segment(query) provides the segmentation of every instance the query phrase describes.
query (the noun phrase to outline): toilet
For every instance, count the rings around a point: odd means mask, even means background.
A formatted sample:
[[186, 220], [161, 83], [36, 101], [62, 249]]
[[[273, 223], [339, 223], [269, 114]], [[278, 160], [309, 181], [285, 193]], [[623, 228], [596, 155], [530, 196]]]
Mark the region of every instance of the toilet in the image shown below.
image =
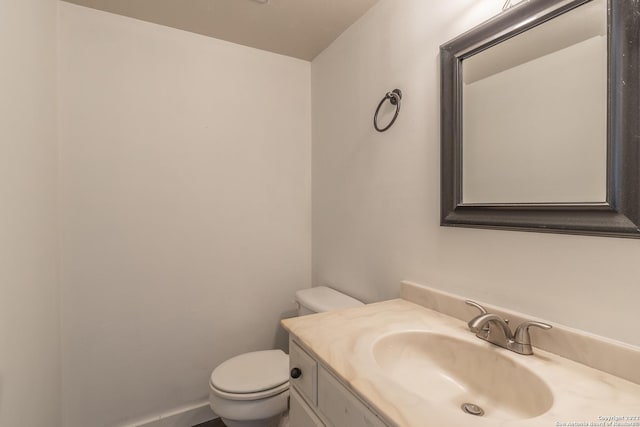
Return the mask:
[[[289, 388], [289, 356], [281, 350], [266, 350], [241, 354], [225, 361], [213, 370], [209, 383], [209, 400], [212, 410], [220, 417], [227, 427], [277, 427], [288, 406]], [[322, 286], [297, 291], [295, 297], [298, 308], [298, 316], [364, 305], [360, 301], [327, 287]]]

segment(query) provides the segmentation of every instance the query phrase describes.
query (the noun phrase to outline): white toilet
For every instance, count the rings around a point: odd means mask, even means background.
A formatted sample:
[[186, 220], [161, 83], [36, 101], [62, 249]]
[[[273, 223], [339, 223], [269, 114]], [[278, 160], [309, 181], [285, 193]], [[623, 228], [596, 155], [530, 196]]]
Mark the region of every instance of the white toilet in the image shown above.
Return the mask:
[[[283, 414], [287, 410], [289, 393], [289, 356], [280, 350], [267, 350], [241, 354], [222, 363], [212, 371], [209, 386], [210, 390], [209, 399], [211, 408], [220, 417], [227, 427], [278, 427]], [[327, 287], [317, 287], [296, 291], [296, 300], [298, 307], [298, 315], [303, 315], [365, 305], [360, 301]]]

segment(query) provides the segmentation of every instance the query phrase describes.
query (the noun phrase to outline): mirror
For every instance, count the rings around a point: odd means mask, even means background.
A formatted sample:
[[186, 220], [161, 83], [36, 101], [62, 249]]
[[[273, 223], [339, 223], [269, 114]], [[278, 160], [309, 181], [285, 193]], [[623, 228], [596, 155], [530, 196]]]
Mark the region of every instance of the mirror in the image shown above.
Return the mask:
[[442, 170], [441, 225], [629, 237], [640, 237], [640, 166], [638, 146], [640, 139], [638, 83], [638, 21], [633, 0], [564, 0], [530, 0], [503, 13], [441, 46]]

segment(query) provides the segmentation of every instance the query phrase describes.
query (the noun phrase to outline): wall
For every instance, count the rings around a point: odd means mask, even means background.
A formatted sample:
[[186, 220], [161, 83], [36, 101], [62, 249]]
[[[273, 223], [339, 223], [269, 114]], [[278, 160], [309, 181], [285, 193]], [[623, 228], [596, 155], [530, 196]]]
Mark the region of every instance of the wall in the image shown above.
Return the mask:
[[58, 295], [56, 251], [56, 191], [55, 187], [56, 97], [56, 0], [7, 0], [2, 2], [0, 19], [0, 127], [0, 427], [59, 427], [59, 397], [60, 393]]
[[[485, 0], [460, 0], [448, 2], [382, 0], [326, 50], [312, 62], [313, 160], [313, 283], [332, 285], [367, 301], [397, 297], [400, 279], [407, 279], [640, 346], [637, 303], [640, 298], [640, 240], [440, 227], [439, 70], [438, 50], [440, 45], [498, 12], [502, 2]], [[381, 135], [373, 130], [372, 115], [384, 93], [396, 87], [404, 92], [402, 111], [396, 125]]]
[[62, 2], [60, 6], [60, 167], [62, 235], [61, 253], [63, 384], [63, 415], [65, 427], [118, 425], [131, 420], [157, 416], [206, 400], [210, 371], [223, 360], [238, 353], [284, 345], [286, 337], [278, 325], [279, 318], [295, 309], [292, 299], [295, 289], [310, 287], [310, 63]]

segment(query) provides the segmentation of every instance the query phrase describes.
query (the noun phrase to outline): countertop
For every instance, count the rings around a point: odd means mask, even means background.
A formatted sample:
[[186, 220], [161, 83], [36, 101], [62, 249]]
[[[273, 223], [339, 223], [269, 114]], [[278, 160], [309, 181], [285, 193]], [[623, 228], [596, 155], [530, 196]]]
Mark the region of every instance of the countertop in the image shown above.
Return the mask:
[[[283, 327], [300, 343], [310, 350], [319, 361], [331, 370], [355, 393], [391, 425], [405, 427], [450, 427], [471, 426], [548, 427], [569, 426], [640, 426], [640, 385], [545, 351], [534, 347], [535, 355], [523, 356], [482, 341], [469, 331], [465, 322], [403, 299], [397, 299], [353, 308], [282, 320]], [[379, 368], [371, 350], [375, 342], [386, 335], [401, 331], [421, 331], [434, 332], [487, 347], [523, 365], [543, 379], [553, 394], [554, 399], [550, 409], [542, 415], [527, 419], [511, 420], [471, 416], [462, 412], [459, 407], [439, 404], [430, 401], [428, 397], [408, 390]]]

